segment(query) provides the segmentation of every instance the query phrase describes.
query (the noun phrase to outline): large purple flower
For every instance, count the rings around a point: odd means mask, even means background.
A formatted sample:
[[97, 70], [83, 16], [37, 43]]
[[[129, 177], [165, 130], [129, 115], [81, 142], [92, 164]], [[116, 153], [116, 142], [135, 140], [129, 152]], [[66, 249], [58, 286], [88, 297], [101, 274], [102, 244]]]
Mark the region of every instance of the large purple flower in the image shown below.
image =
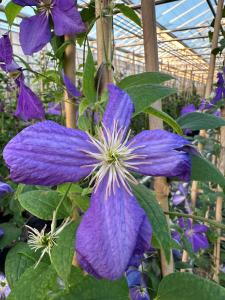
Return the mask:
[[41, 122], [26, 128], [9, 142], [4, 150], [3, 156], [11, 172], [11, 177], [14, 181], [28, 184], [47, 185], [56, 185], [66, 182], [74, 182], [93, 174], [90, 184], [94, 184], [90, 206], [83, 218], [76, 235], [76, 250], [79, 263], [85, 270], [99, 278], [115, 279], [121, 277], [129, 265], [131, 258], [135, 255], [142, 255], [150, 246], [151, 228], [144, 210], [140, 207], [131, 190], [130, 183], [137, 183], [135, 178], [131, 172], [157, 176], [175, 176], [188, 181], [190, 177], [190, 157], [184, 150], [189, 142], [182, 137], [162, 130], [146, 130], [130, 139], [127, 133], [133, 111], [133, 105], [129, 96], [117, 87], [111, 84], [109, 88], [109, 99], [98, 134], [98, 139], [80, 130], [69, 129], [50, 121]]
[[53, 23], [55, 35], [59, 36], [68, 35], [75, 35], [82, 32], [86, 30], [85, 26], [78, 11], [74, 0], [13, 0], [13, 2], [19, 5], [24, 6], [37, 6], [37, 14], [31, 17], [23, 19], [20, 25], [20, 41], [23, 52], [27, 55], [31, 55], [36, 52], [40, 51], [51, 39], [51, 28], [50, 24]]
[[204, 225], [199, 224], [195, 224], [193, 225], [192, 221], [189, 219], [179, 218], [178, 221], [179, 226], [184, 230], [185, 237], [186, 237], [192, 246], [192, 248], [194, 252], [197, 252], [202, 249], [206, 249], [210, 246], [209, 245], [207, 238], [205, 234], [208, 230], [208, 227]]
[[19, 69], [19, 67], [15, 62], [13, 59], [13, 52], [12, 47], [9, 36], [8, 34], [4, 34], [0, 39], [0, 66], [4, 71], [9, 72], [13, 72]]

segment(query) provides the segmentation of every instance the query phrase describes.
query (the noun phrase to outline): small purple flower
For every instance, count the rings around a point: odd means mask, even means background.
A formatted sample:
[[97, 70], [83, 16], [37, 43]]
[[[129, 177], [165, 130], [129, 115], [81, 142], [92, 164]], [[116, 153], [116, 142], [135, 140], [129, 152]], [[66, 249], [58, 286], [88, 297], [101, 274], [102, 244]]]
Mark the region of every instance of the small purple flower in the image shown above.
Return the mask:
[[206, 249], [210, 246], [209, 245], [207, 238], [205, 234], [208, 230], [208, 227], [204, 225], [199, 224], [195, 224], [193, 225], [192, 221], [189, 219], [179, 218], [178, 221], [179, 226], [184, 230], [185, 237], [186, 237], [192, 246], [192, 248], [194, 252], [198, 252], [201, 249]]
[[67, 90], [71, 97], [80, 97], [81, 95], [81, 93], [71, 81], [64, 73], [63, 71], [62, 74], [63, 81], [65, 85]]
[[0, 227], [0, 240], [4, 235], [5, 233], [3, 229]]
[[15, 73], [14, 74], [15, 82], [19, 90], [18, 95], [17, 108], [15, 114], [18, 118], [19, 117], [25, 121], [32, 119], [44, 119], [45, 114], [42, 102], [33, 92], [30, 88], [25, 85], [24, 76], [21, 68], [14, 62], [13, 57], [13, 53], [11, 43], [8, 35], [6, 33], [0, 40], [0, 63], [2, 62], [1, 66], [4, 71], [11, 74]]
[[217, 82], [217, 88], [215, 90], [215, 94], [212, 100], [211, 99], [211, 103], [215, 105], [216, 104], [225, 97], [225, 89], [224, 82], [223, 73], [219, 72], [217, 74], [218, 81]]
[[56, 115], [61, 115], [62, 112], [61, 103], [51, 102], [49, 103], [48, 104], [48, 108], [46, 112], [47, 114]]
[[25, 121], [27, 121], [33, 119], [44, 119], [45, 115], [45, 113], [43, 105], [41, 101], [38, 97], [30, 88], [26, 86], [23, 75], [21, 74], [19, 78], [16, 81], [19, 91], [18, 93], [17, 108], [15, 114], [15, 116], [19, 117]]
[[213, 104], [209, 102], [204, 99], [202, 99], [199, 106], [198, 111], [202, 112], [206, 110], [212, 109], [214, 106]]
[[184, 206], [188, 213], [190, 213], [192, 212], [190, 206], [188, 197], [189, 189], [189, 183], [179, 183], [177, 191], [173, 194], [172, 199], [173, 204], [176, 206], [182, 204], [180, 203], [184, 203]]
[[8, 193], [12, 193], [13, 191], [13, 190], [10, 185], [7, 184], [3, 182], [0, 182], [0, 197], [1, 197]]
[[150, 300], [150, 298], [147, 291], [146, 285], [144, 281], [142, 273], [139, 271], [139, 267], [141, 262], [141, 259], [139, 255], [137, 255], [133, 257], [133, 258], [130, 262], [130, 264], [125, 274], [129, 290], [130, 299], [133, 300]]
[[23, 19], [20, 25], [20, 41], [23, 52], [27, 55], [31, 55], [36, 52], [40, 51], [51, 39], [52, 35], [51, 30], [51, 24], [53, 24], [55, 36], [71, 35], [75, 35], [84, 32], [86, 28], [83, 22], [75, 4], [75, 0], [13, 0], [13, 2], [19, 5], [24, 6], [37, 6], [37, 14], [31, 17]]
[[9, 287], [8, 283], [4, 274], [0, 273], [0, 299], [4, 300], [5, 299], [7, 298], [11, 291], [10, 287]]
[[36, 185], [56, 185], [66, 182], [76, 182], [83, 178], [92, 175], [90, 183], [94, 185], [89, 208], [83, 217], [76, 234], [76, 249], [78, 262], [86, 271], [99, 278], [115, 279], [121, 277], [128, 267], [133, 256], [142, 254], [149, 249], [152, 230], [144, 210], [140, 207], [132, 192], [130, 184], [138, 184], [131, 172], [136, 172], [145, 175], [175, 177], [189, 181], [190, 177], [191, 166], [189, 154], [185, 152], [190, 144], [187, 140], [180, 136], [163, 130], [146, 130], [129, 139], [130, 132], [127, 134], [134, 108], [130, 97], [123, 91], [110, 83], [109, 88], [109, 100], [102, 121], [102, 126], [98, 132], [98, 138], [94, 137], [83, 131], [66, 128], [52, 121], [40, 122], [26, 128], [9, 142], [5, 147], [3, 155], [6, 162], [10, 169], [11, 178], [17, 182]]

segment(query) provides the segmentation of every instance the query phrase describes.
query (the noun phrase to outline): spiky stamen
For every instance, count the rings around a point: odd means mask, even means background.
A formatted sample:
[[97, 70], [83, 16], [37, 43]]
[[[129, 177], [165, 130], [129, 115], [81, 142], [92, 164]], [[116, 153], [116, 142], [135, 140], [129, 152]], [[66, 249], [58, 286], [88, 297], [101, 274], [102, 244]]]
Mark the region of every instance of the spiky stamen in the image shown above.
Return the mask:
[[38, 6], [38, 10], [42, 13], [46, 14], [48, 17], [51, 13], [51, 11], [54, 5], [52, 0], [40, 0]]
[[[114, 122], [113, 130], [111, 131], [102, 124], [102, 128], [99, 128], [97, 132], [98, 139], [95, 138], [89, 135], [90, 141], [98, 150], [100, 152], [95, 153], [88, 151], [83, 151], [87, 154], [98, 161], [96, 164], [90, 165], [93, 169], [89, 176], [94, 174], [90, 182], [90, 186], [95, 181], [94, 188], [96, 190], [103, 179], [108, 174], [108, 178], [106, 190], [106, 199], [110, 196], [112, 192], [115, 194], [115, 188], [121, 185], [125, 188], [128, 193], [131, 194], [129, 183], [138, 184], [137, 180], [133, 176], [128, 170], [137, 170], [137, 163], [134, 162], [134, 159], [143, 159], [147, 156], [143, 155], [138, 155], [134, 153], [135, 150], [143, 146], [136, 147], [132, 147], [131, 142], [128, 146], [128, 140], [130, 136], [131, 131], [130, 130], [125, 140], [124, 137], [127, 129], [118, 128], [118, 123]], [[87, 165], [83, 166], [87, 168]]]
[[28, 244], [32, 250], [36, 251], [40, 249], [42, 249], [41, 255], [38, 261], [35, 266], [36, 268], [40, 262], [45, 254], [46, 253], [48, 254], [51, 259], [51, 251], [54, 246], [57, 245], [56, 241], [58, 237], [58, 236], [65, 227], [71, 222], [70, 218], [67, 218], [56, 230], [52, 227], [50, 232], [47, 233], [45, 232], [46, 228], [46, 224], [40, 232], [35, 228], [29, 227], [31, 226], [26, 225], [26, 227], [30, 230], [28, 236]]

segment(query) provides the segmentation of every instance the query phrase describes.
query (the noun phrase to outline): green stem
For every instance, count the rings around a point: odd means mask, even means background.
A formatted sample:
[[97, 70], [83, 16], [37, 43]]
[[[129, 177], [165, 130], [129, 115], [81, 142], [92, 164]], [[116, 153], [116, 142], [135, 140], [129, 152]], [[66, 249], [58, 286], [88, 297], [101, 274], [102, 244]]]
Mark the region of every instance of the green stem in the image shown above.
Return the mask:
[[196, 220], [202, 221], [207, 223], [215, 227], [225, 230], [225, 225], [224, 225], [213, 220], [209, 219], [199, 216], [187, 214], [175, 212], [165, 212], [163, 213], [167, 214], [171, 216], [175, 216], [189, 218]]

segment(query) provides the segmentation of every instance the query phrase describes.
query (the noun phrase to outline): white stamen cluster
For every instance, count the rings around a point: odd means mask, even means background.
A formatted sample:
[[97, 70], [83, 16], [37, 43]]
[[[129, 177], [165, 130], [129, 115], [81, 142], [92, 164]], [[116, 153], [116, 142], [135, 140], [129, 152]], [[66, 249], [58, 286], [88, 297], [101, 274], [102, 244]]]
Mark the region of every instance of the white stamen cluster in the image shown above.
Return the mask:
[[48, 17], [50, 13], [51, 15], [51, 11], [54, 5], [53, 6], [52, 0], [40, 0], [39, 2], [38, 9], [41, 13], [45, 13]]
[[131, 160], [143, 158], [146, 156], [134, 154], [134, 151], [143, 146], [133, 147], [132, 148], [132, 144], [127, 145], [129, 137], [131, 132], [130, 131], [125, 139], [124, 138], [125, 132], [126, 134], [126, 129], [118, 128], [118, 123], [115, 121], [112, 132], [102, 124], [102, 128], [99, 128], [97, 132], [98, 139], [95, 138], [89, 135], [92, 144], [98, 149], [99, 153], [93, 153], [88, 151], [84, 151], [85, 153], [94, 158], [99, 162], [93, 165], [87, 165], [94, 167], [92, 171], [91, 176], [94, 172], [94, 174], [90, 182], [90, 186], [95, 181], [94, 188], [96, 190], [103, 179], [106, 175], [108, 176], [106, 190], [106, 199], [110, 196], [112, 192], [115, 194], [115, 189], [121, 185], [125, 188], [128, 193], [131, 194], [129, 183], [137, 184], [137, 181], [128, 170], [137, 170], [136, 163]]
[[[44, 227], [40, 232], [35, 228], [29, 227], [31, 226], [26, 225], [26, 227], [30, 230], [28, 236], [28, 243], [31, 249], [35, 251], [35, 252], [40, 249], [42, 249], [41, 255], [38, 261], [35, 266], [36, 267], [40, 262], [45, 254], [46, 253], [48, 254], [51, 259], [51, 251], [54, 246], [57, 245], [56, 241], [58, 237], [58, 236], [65, 227], [71, 222], [70, 218], [67, 218], [55, 231], [55, 226], [51, 226], [51, 231], [47, 233], [45, 232], [46, 228], [46, 224]], [[54, 219], [52, 223], [53, 225], [54, 221]]]

